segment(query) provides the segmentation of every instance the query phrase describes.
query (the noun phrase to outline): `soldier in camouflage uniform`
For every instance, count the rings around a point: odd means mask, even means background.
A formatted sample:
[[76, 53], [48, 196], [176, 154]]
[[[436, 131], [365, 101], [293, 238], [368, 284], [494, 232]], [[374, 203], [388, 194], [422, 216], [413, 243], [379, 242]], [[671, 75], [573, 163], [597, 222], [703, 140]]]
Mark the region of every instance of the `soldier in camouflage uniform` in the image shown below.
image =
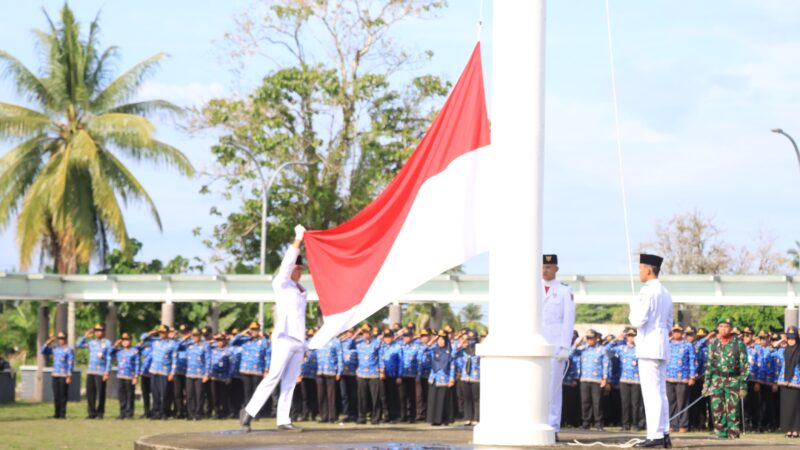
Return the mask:
[[719, 321], [717, 338], [709, 344], [704, 389], [704, 395], [710, 396], [711, 407], [714, 421], [714, 429], [718, 438], [723, 439], [729, 438], [734, 439], [739, 437], [740, 421], [738, 410], [740, 399], [747, 395], [747, 386], [746, 381], [749, 373], [747, 348], [744, 343], [737, 337], [731, 334], [732, 325], [730, 319], [726, 318]]

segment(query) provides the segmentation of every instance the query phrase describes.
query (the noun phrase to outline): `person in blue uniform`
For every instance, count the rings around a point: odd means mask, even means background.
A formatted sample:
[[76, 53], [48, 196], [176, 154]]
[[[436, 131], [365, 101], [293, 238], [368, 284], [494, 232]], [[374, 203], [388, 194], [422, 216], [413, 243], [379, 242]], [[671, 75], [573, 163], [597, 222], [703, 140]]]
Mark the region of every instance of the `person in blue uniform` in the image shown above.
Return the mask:
[[326, 345], [316, 351], [317, 361], [317, 398], [319, 402], [320, 423], [333, 423], [337, 421], [337, 404], [336, 399], [337, 383], [340, 382], [343, 371], [342, 345], [339, 339], [334, 338], [328, 341]]
[[244, 384], [241, 371], [240, 372], [243, 356], [243, 348], [239, 346], [232, 346], [229, 344], [232, 339], [241, 333], [237, 328], [233, 328], [230, 332], [225, 334], [227, 346], [231, 356], [232, 369], [231, 376], [231, 382], [228, 388], [228, 395], [230, 398], [230, 402], [231, 411], [241, 411], [244, 405]]
[[[203, 417], [207, 418], [211, 418], [213, 413], [212, 390], [212, 382], [207, 382], [203, 384], [203, 404], [202, 408], [203, 412]], [[203, 337], [203, 343], [205, 346], [206, 355], [205, 356], [206, 362], [210, 359], [212, 350], [216, 346], [214, 330], [209, 327], [205, 327], [200, 330]]]
[[170, 398], [168, 395], [167, 385], [173, 380], [174, 361], [177, 345], [176, 341], [169, 337], [170, 328], [165, 325], [161, 325], [157, 331], [149, 332], [145, 340], [139, 343], [140, 346], [149, 345], [152, 349], [152, 360], [150, 366], [151, 379], [153, 399], [153, 407], [151, 419], [158, 420], [167, 419], [169, 416], [169, 408]]
[[760, 393], [759, 415], [760, 421], [756, 424], [758, 432], [765, 432], [770, 431], [771, 415], [771, 408], [774, 404], [772, 397], [771, 383], [770, 374], [773, 370], [772, 355], [772, 351], [769, 339], [769, 334], [764, 330], [760, 330], [757, 335], [757, 342], [755, 345], [758, 356], [757, 360], [758, 368], [755, 375], [756, 386], [753, 388]]
[[138, 381], [140, 370], [139, 348], [131, 346], [131, 336], [127, 333], [123, 333], [119, 341], [116, 342], [112, 350], [112, 355], [117, 359], [117, 372], [118, 396], [120, 412], [117, 419], [132, 419], [134, 415], [135, 403], [135, 388]]
[[232, 353], [227, 346], [227, 339], [225, 334], [221, 332], [216, 335], [214, 340], [216, 345], [211, 349], [209, 357], [206, 364], [206, 369], [209, 381], [211, 383], [212, 405], [214, 416], [218, 420], [232, 417], [233, 412], [230, 402], [229, 387], [231, 383], [233, 372], [233, 360]]
[[358, 354], [356, 350], [355, 336], [356, 330], [350, 329], [342, 333], [339, 337], [342, 350], [343, 366], [343, 370], [341, 378], [339, 382], [340, 394], [342, 405], [342, 411], [345, 415], [344, 422], [356, 422], [358, 414], [358, 396], [356, 375], [356, 371], [358, 367]]
[[357, 423], [365, 425], [368, 415], [372, 425], [380, 422], [380, 407], [379, 394], [381, 381], [380, 377], [383, 372], [383, 367], [380, 355], [380, 340], [375, 337], [369, 325], [365, 324], [361, 329], [360, 337], [356, 341], [356, 349], [358, 357], [358, 366], [356, 371], [358, 395], [358, 414]]
[[777, 383], [780, 387], [780, 417], [781, 429], [787, 438], [800, 438], [800, 345], [798, 345], [798, 327], [791, 326], [786, 329], [786, 345], [779, 354], [782, 355], [778, 369]]
[[196, 328], [193, 329], [189, 338], [184, 338], [179, 345], [179, 349], [184, 351], [187, 359], [186, 378], [187, 406], [187, 419], [196, 421], [201, 419], [203, 415], [202, 407], [203, 403], [203, 385], [209, 381], [206, 361], [207, 349], [206, 343], [202, 341], [201, 331]]
[[400, 376], [401, 358], [400, 347], [394, 342], [394, 332], [386, 328], [382, 335], [382, 342], [380, 350], [380, 356], [383, 365], [384, 371], [381, 377], [381, 390], [379, 395], [381, 399], [383, 419], [384, 422], [397, 423], [399, 416], [398, 385], [403, 382]]
[[[88, 348], [89, 352], [89, 361], [87, 370], [86, 391], [88, 406], [88, 414], [87, 419], [102, 419], [104, 415], [105, 409], [106, 384], [110, 376], [111, 368], [111, 355], [112, 345], [111, 341], [105, 338], [105, 326], [101, 324], [97, 324], [94, 328], [87, 331], [77, 342], [77, 348]], [[87, 339], [94, 334], [94, 339], [88, 340]]]
[[[291, 415], [293, 420], [306, 421], [314, 421], [319, 412], [318, 408], [316, 383], [317, 361], [317, 351], [309, 349], [303, 356], [303, 361], [300, 368], [300, 373], [297, 379], [296, 391], [301, 395], [294, 395]], [[314, 330], [310, 328], [306, 330], [306, 348], [309, 341], [313, 338]]]
[[480, 395], [480, 357], [476, 353], [476, 345], [478, 342], [478, 337], [474, 330], [468, 330], [466, 334], [466, 339], [462, 356], [461, 373], [459, 382], [462, 383], [462, 389], [464, 414], [465, 426], [471, 426], [476, 425], [479, 421]]
[[151, 403], [152, 399], [152, 384], [151, 380], [150, 367], [152, 363], [152, 347], [148, 345], [143, 345], [148, 336], [148, 333], [143, 333], [140, 337], [140, 344], [136, 346], [139, 350], [140, 359], [140, 372], [139, 383], [141, 388], [144, 411], [141, 418], [150, 418], [152, 413], [152, 407]]
[[267, 370], [265, 366], [267, 359], [267, 353], [270, 347], [269, 342], [266, 337], [261, 334], [260, 327], [258, 323], [254, 321], [250, 325], [247, 330], [234, 336], [230, 342], [230, 346], [234, 347], [241, 347], [241, 361], [239, 370], [243, 386], [244, 403], [249, 402], [253, 395], [257, 386], [267, 374]]
[[427, 421], [433, 426], [448, 425], [452, 420], [452, 402], [450, 398], [455, 382], [455, 367], [449, 342], [448, 333], [444, 330], [440, 330], [437, 335], [436, 342], [431, 351], [431, 372], [429, 378], [428, 411]]
[[401, 341], [400, 345], [401, 363], [399, 372], [402, 380], [398, 387], [399, 409], [400, 414], [399, 417], [400, 421], [414, 423], [416, 416], [416, 392], [420, 387], [420, 370], [418, 356], [418, 344], [413, 338], [413, 327], [407, 327], [399, 333]]
[[683, 338], [683, 327], [677, 324], [672, 327], [672, 337], [669, 343], [669, 358], [667, 364], [667, 396], [669, 404], [669, 413], [672, 418], [669, 429], [683, 433], [688, 432], [689, 422], [689, 413], [685, 412], [675, 417], [677, 413], [685, 409], [689, 400], [690, 389], [696, 382], [696, 375], [697, 365], [694, 346]]
[[581, 407], [579, 381], [580, 351], [577, 347], [577, 343], [579, 339], [578, 332], [573, 329], [572, 342], [565, 372], [562, 376], [562, 428], [567, 426], [576, 428], [581, 425]]
[[40, 350], [43, 355], [53, 355], [53, 369], [51, 377], [54, 405], [54, 413], [53, 418], [58, 419], [66, 419], [66, 406], [68, 399], [68, 388], [72, 381], [71, 377], [73, 372], [74, 364], [74, 352], [72, 348], [67, 345], [67, 337], [63, 332], [59, 332], [56, 337], [51, 336], [44, 344]]
[[620, 361], [620, 387], [621, 409], [621, 419], [623, 430], [628, 431], [632, 429], [638, 431], [643, 428], [645, 424], [644, 413], [638, 367], [638, 359], [636, 358], [635, 345], [636, 330], [628, 327], [625, 331], [625, 340], [611, 350]]
[[625, 342], [625, 338], [624, 333], [618, 338], [610, 334], [604, 338], [602, 345], [605, 348], [608, 359], [609, 371], [608, 382], [602, 393], [602, 406], [604, 410], [603, 416], [606, 424], [621, 425], [621, 398], [620, 391], [621, 363], [619, 357], [611, 350]]
[[590, 330], [585, 335], [585, 344], [581, 348], [581, 357], [579, 367], [580, 386], [582, 410], [582, 429], [589, 429], [592, 419], [599, 432], [604, 429], [604, 420], [601, 405], [601, 391], [607, 386], [609, 372], [608, 359], [605, 349], [599, 345], [597, 332]]
[[428, 380], [430, 375], [431, 363], [432, 337], [428, 329], [423, 329], [419, 331], [418, 344], [418, 350], [417, 357], [419, 365], [420, 375], [420, 383], [419, 388], [416, 394], [416, 421], [425, 421], [427, 416], [428, 388]]
[[190, 329], [186, 324], [181, 324], [175, 331], [174, 339], [176, 343], [176, 349], [173, 361], [174, 368], [173, 373], [173, 379], [170, 383], [172, 414], [175, 418], [183, 419], [187, 418], [186, 407], [186, 375], [187, 359], [185, 350], [181, 349], [179, 345], [183, 340], [190, 339]]

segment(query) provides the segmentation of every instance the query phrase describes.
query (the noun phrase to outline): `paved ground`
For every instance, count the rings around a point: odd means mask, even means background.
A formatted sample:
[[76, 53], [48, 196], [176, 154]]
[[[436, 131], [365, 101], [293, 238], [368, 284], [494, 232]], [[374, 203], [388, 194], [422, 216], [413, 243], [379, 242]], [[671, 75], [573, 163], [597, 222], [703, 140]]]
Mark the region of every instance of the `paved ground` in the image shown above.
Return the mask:
[[[195, 433], [165, 434], [142, 437], [135, 443], [136, 450], [209, 449], [238, 450], [263, 449], [359, 449], [460, 450], [484, 448], [471, 445], [472, 429], [465, 427], [439, 427], [417, 426], [394, 426], [340, 426], [336, 428], [310, 428], [300, 432], [281, 432], [274, 430], [255, 430], [247, 435], [236, 430]], [[798, 441], [785, 439], [778, 435], [750, 435], [738, 440], [716, 440], [706, 433], [689, 433], [673, 437], [674, 448], [706, 449], [745, 449], [752, 450], [785, 448], [798, 448]], [[562, 443], [548, 448], [583, 448], [567, 444], [574, 440], [586, 443], [598, 441], [608, 444], [619, 444], [640, 436], [615, 432], [598, 432], [569, 430], [561, 434]], [[598, 445], [593, 448], [604, 448]]]

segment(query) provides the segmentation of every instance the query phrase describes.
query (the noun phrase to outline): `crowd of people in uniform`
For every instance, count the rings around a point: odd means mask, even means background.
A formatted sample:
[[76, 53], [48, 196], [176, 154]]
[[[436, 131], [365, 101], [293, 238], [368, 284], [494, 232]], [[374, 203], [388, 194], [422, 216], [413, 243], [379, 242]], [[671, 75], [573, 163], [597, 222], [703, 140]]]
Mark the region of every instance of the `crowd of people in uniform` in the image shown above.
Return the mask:
[[[348, 330], [319, 350], [307, 350], [296, 383], [291, 409], [292, 421], [387, 423], [426, 421], [434, 425], [446, 425], [463, 420], [465, 425], [475, 425], [479, 420], [480, 388], [480, 357], [475, 354], [475, 345], [487, 335], [470, 329], [455, 331], [448, 325], [439, 330], [419, 329], [411, 322], [404, 327], [397, 324], [383, 328], [367, 325]], [[112, 369], [116, 370], [117, 394], [120, 407], [119, 419], [134, 419], [136, 385], [140, 386], [144, 410], [140, 417], [154, 419], [185, 419], [190, 420], [235, 418], [269, 372], [272, 349], [269, 334], [262, 333], [259, 324], [253, 322], [247, 330], [213, 334], [208, 328], [190, 328], [184, 324], [175, 329], [163, 325], [141, 336], [136, 344], [127, 332], [114, 343], [105, 337], [105, 326], [98, 324], [77, 341], [77, 351], [88, 350], [86, 389], [88, 419], [104, 419], [107, 387]], [[74, 365], [74, 353], [62, 332], [44, 343], [42, 353], [53, 357], [52, 385], [55, 408], [54, 418], [65, 418], [68, 388]], [[257, 417], [275, 417], [278, 391], [276, 389]], [[314, 337], [315, 329], [308, 329], [307, 338]]]
[[[645, 418], [635, 346], [636, 328], [626, 328], [621, 335], [603, 335], [590, 329], [581, 338], [576, 331], [573, 335], [574, 344], [563, 379], [563, 403], [562, 426], [588, 429], [593, 426], [600, 430], [606, 425], [620, 426], [624, 430], [638, 431], [645, 428]], [[731, 328], [732, 339], [741, 344], [726, 352], [723, 373], [737, 379], [735, 388], [742, 400], [736, 413], [736, 426], [746, 431], [759, 433], [783, 430], [787, 437], [797, 438], [800, 431], [800, 367], [797, 358], [797, 327], [789, 327], [786, 332], [754, 331], [751, 327]], [[713, 343], [720, 341], [716, 330], [677, 325], [672, 326], [666, 379], [671, 432], [714, 431], [715, 408], [706, 396], [713, 387], [708, 365], [709, 353]], [[719, 324], [731, 326], [730, 319], [724, 319]]]

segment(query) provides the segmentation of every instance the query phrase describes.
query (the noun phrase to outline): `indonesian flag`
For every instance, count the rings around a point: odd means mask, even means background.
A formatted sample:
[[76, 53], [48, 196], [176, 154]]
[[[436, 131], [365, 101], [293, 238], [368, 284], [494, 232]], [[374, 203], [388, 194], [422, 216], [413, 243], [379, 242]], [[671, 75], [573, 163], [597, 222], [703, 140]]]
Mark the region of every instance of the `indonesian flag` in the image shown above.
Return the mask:
[[405, 165], [377, 198], [347, 222], [328, 230], [306, 232], [305, 239], [308, 261], [324, 319], [324, 325], [310, 343], [310, 348], [320, 348], [336, 335], [357, 324], [400, 296], [409, 292], [445, 271], [488, 249], [488, 224], [490, 136], [483, 82], [480, 47], [477, 43], [466, 67], [437, 117]]

